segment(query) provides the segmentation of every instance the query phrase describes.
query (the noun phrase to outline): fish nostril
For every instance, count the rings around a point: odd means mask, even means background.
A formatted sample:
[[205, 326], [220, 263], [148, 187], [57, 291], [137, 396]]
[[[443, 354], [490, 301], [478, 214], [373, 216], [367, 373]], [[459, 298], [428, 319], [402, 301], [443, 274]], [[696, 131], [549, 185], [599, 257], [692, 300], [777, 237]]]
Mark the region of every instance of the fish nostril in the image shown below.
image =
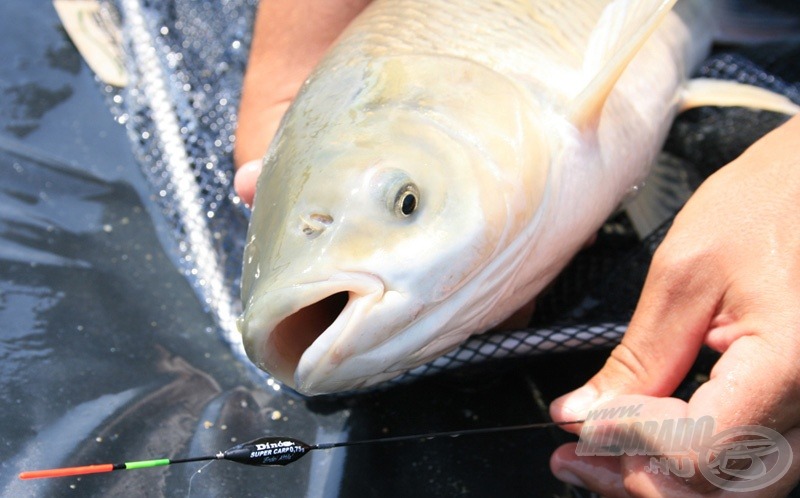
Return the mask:
[[329, 225], [333, 223], [333, 219], [329, 214], [316, 213], [312, 213], [307, 215], [301, 215], [300, 220], [300, 229], [305, 235], [311, 239], [315, 238], [321, 234]]
[[333, 218], [330, 215], [317, 213], [313, 213], [308, 217], [314, 221], [324, 225], [329, 225], [333, 222]]

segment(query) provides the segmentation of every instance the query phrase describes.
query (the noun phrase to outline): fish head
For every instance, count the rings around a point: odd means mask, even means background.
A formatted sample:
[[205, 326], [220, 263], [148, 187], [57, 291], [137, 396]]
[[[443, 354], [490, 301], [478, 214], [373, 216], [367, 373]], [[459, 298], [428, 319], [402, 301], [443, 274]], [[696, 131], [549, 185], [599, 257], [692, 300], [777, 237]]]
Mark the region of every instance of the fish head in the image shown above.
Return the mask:
[[355, 389], [386, 380], [442, 354], [469, 335], [505, 317], [480, 316], [463, 323], [473, 301], [484, 299], [474, 279], [490, 272], [491, 263], [534, 217], [545, 187], [548, 168], [529, 168], [532, 159], [547, 163], [543, 140], [533, 140], [524, 94], [510, 82], [481, 66], [458, 60], [413, 60], [389, 58], [360, 67], [330, 67], [308, 81], [285, 117], [265, 160], [259, 181], [248, 234], [242, 283], [244, 312], [238, 323], [247, 353], [255, 364], [303, 394], [316, 394]]

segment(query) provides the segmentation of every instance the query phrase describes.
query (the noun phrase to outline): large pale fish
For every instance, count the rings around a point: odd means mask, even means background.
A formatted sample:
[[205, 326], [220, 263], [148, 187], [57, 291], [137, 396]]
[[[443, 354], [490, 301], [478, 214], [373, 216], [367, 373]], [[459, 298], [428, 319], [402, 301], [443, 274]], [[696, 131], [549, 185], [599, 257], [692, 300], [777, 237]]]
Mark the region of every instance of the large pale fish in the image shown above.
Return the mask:
[[242, 287], [244, 311], [239, 323], [248, 355], [260, 367], [300, 392], [312, 394], [354, 389], [386, 380], [452, 349], [470, 335], [491, 329], [535, 296], [556, 275], [617, 206], [628, 191], [644, 179], [678, 108], [688, 72], [708, 52], [712, 22], [706, 2], [683, 3], [673, 10], [674, 1], [414, 0], [377, 0], [351, 24], [310, 77], [286, 115], [264, 161], [248, 236]]

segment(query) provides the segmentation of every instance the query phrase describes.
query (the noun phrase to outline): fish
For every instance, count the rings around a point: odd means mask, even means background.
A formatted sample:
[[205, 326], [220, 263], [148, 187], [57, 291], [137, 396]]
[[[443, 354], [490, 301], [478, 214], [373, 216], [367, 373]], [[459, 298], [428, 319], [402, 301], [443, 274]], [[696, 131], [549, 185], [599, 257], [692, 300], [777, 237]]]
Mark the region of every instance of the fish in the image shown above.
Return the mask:
[[241, 285], [243, 312], [237, 322], [248, 357], [259, 367], [302, 394], [313, 395], [361, 389], [383, 382], [449, 351], [470, 336], [494, 328], [535, 297], [556, 276], [632, 190], [643, 182], [682, 103], [703, 104], [724, 95], [729, 101], [773, 102], [757, 90], [743, 92], [728, 82], [694, 82], [696, 99], [687, 93], [689, 75], [711, 49], [713, 14], [708, 1], [587, 0], [568, 2], [536, 0], [375, 0], [348, 26], [303, 85], [283, 119], [263, 161], [247, 236]]

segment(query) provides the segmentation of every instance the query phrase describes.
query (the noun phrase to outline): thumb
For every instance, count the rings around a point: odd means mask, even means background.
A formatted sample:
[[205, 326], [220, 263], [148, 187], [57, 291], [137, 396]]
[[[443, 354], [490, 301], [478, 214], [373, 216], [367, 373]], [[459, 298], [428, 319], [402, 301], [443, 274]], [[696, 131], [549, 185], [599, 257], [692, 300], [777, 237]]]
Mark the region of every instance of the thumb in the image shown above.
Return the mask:
[[246, 205], [251, 206], [253, 202], [258, 178], [262, 169], [262, 164], [261, 160], [254, 160], [246, 163], [241, 166], [236, 173], [234, 179], [234, 189], [241, 199]]
[[[701, 255], [695, 257], [687, 255], [685, 244], [682, 251], [671, 250], [677, 245], [668, 236], [655, 255], [638, 304], [626, 333], [621, 342], [612, 352], [602, 369], [582, 387], [555, 400], [550, 407], [553, 420], [573, 420], [584, 418], [592, 406], [623, 394], [640, 394], [659, 397], [671, 394], [689, 371], [701, 347], [721, 294], [717, 289], [709, 288], [709, 282], [714, 282], [714, 264]], [[675, 254], [680, 255], [676, 261]]]

